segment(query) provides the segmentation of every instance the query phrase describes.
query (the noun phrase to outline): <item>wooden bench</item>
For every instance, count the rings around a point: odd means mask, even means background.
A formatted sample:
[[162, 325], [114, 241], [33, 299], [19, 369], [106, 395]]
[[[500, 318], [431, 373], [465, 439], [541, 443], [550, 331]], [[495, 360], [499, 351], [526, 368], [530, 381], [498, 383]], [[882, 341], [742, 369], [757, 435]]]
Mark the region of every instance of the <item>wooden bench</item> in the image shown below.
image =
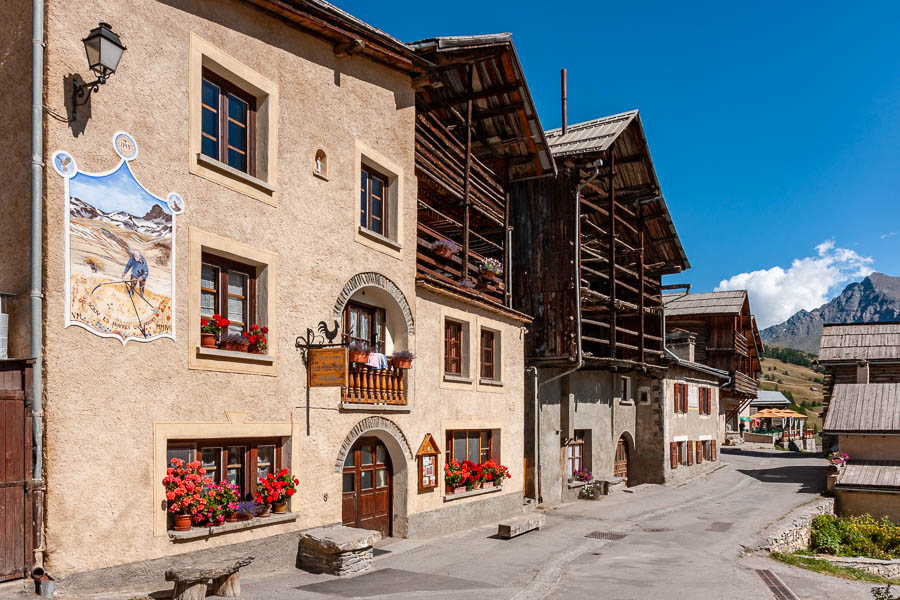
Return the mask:
[[164, 580], [176, 582], [172, 596], [172, 600], [203, 600], [206, 596], [208, 582], [212, 579], [213, 585], [212, 594], [216, 596], [229, 597], [240, 597], [240, 568], [249, 565], [254, 559], [253, 555], [236, 558], [211, 562], [198, 566], [172, 568], [166, 571]]
[[544, 525], [545, 515], [542, 513], [530, 513], [501, 522], [498, 526], [498, 537], [505, 539], [509, 539], [514, 537], [536, 529], [539, 530]]

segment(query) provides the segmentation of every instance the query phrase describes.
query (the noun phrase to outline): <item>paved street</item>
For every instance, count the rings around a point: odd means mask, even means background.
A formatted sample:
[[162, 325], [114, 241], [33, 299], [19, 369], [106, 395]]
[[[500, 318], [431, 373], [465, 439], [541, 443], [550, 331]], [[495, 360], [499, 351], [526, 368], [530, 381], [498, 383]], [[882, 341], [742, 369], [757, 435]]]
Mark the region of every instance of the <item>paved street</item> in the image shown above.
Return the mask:
[[[624, 492], [597, 502], [580, 502], [549, 511], [545, 528], [508, 541], [493, 538], [496, 528], [481, 528], [457, 536], [427, 542], [400, 540], [385, 545], [376, 560], [376, 570], [353, 579], [339, 580], [329, 577], [294, 573], [247, 581], [244, 587], [246, 599], [383, 597], [402, 598], [455, 598], [474, 590], [493, 599], [585, 598], [634, 599], [676, 598], [705, 599], [775, 598], [756, 570], [771, 569], [800, 599], [869, 599], [871, 585], [846, 581], [790, 567], [761, 556], [742, 556], [743, 546], [755, 547], [758, 531], [793, 508], [818, 496], [823, 460], [802, 455], [776, 452], [721, 453], [723, 467], [713, 473], [677, 487], [643, 486], [634, 493]], [[602, 540], [585, 537], [595, 531], [627, 534], [620, 540]]]
[[[757, 570], [772, 570], [799, 599], [871, 599], [870, 584], [850, 582], [783, 565], [764, 556], [743, 555], [743, 547], [755, 547], [758, 532], [794, 507], [817, 497], [824, 460], [798, 454], [760, 451], [729, 453], [721, 453], [721, 466], [714, 472], [675, 487], [645, 486], [594, 502], [582, 501], [548, 511], [546, 528], [507, 541], [495, 538], [496, 528], [484, 527], [436, 540], [388, 540], [377, 552], [375, 570], [346, 580], [296, 571], [243, 579], [244, 600], [356, 598], [401, 598], [458, 599], [461, 594], [475, 593], [496, 600], [532, 600], [545, 598], [666, 599], [775, 599]], [[620, 539], [596, 539], [587, 536], [595, 531], [611, 538], [624, 533]], [[168, 598], [168, 592], [154, 591], [153, 598]], [[137, 591], [116, 598], [131, 598], [148, 591]]]

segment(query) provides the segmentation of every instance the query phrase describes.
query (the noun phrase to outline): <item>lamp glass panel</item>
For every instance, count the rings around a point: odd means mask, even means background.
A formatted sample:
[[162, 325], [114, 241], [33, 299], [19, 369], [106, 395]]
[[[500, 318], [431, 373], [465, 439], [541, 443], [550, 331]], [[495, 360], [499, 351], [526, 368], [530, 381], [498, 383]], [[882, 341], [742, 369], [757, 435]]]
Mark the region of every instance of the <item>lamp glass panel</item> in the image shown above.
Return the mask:
[[110, 74], [115, 72], [121, 58], [124, 48], [118, 45], [111, 40], [101, 36], [100, 41], [100, 62], [103, 68]]
[[100, 42], [100, 35], [94, 35], [84, 39], [84, 44], [89, 66], [93, 71], [100, 63], [100, 55], [101, 51]]

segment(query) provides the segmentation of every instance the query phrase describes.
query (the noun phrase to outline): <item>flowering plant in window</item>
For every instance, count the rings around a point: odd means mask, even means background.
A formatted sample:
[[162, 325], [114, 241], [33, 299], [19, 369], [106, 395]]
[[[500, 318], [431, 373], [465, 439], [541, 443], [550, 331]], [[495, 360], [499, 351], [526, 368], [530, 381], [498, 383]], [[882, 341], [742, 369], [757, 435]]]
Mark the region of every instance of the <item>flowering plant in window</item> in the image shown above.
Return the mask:
[[484, 482], [492, 482], [498, 486], [502, 485], [503, 480], [511, 477], [508, 471], [508, 468], [495, 462], [491, 459], [490, 459], [480, 465], [482, 472], [482, 478]]
[[492, 276], [500, 276], [503, 272], [503, 266], [499, 260], [492, 258], [486, 258], [478, 265], [482, 274], [489, 274]]
[[269, 473], [266, 477], [259, 478], [257, 485], [257, 491], [255, 498], [256, 502], [263, 504], [278, 504], [285, 503], [288, 499], [296, 493], [296, 486], [300, 484], [297, 478], [290, 475], [287, 469], [283, 469], [276, 474]]
[[227, 319], [222, 317], [218, 314], [214, 314], [211, 318], [201, 317], [201, 332], [214, 335], [218, 335], [230, 325], [230, 321]]
[[464, 486], [464, 479], [460, 462], [456, 459], [452, 459], [449, 464], [446, 464], [444, 468], [445, 474], [445, 487], [449, 489]]
[[485, 474], [482, 465], [466, 460], [461, 463], [461, 467], [463, 476], [463, 480], [468, 490], [479, 488], [484, 481]]
[[249, 344], [249, 352], [263, 353], [267, 348], [267, 340], [266, 336], [268, 332], [268, 328], [265, 326], [260, 326], [256, 324], [251, 324], [249, 330], [243, 333]]
[[587, 469], [583, 468], [573, 472], [572, 476], [575, 481], [584, 482], [589, 482], [593, 480], [593, 474]]
[[218, 484], [214, 483], [204, 486], [201, 496], [197, 503], [197, 511], [192, 518], [196, 524], [209, 527], [223, 523], [237, 509], [239, 497], [239, 486], [226, 482], [222, 482]]
[[206, 476], [206, 471], [199, 461], [186, 462], [178, 458], [172, 458], [162, 482], [166, 490], [167, 511], [175, 517], [175, 526], [177, 530], [190, 529], [190, 522], [199, 523], [206, 519], [204, 511], [207, 502], [205, 498], [204, 487], [213, 484], [212, 480]]
[[455, 242], [451, 240], [438, 240], [432, 244], [432, 249], [441, 256], [448, 258], [458, 253], [461, 247]]
[[467, 278], [458, 282], [458, 286], [465, 289], [473, 289], [478, 285], [475, 281], [469, 278]]

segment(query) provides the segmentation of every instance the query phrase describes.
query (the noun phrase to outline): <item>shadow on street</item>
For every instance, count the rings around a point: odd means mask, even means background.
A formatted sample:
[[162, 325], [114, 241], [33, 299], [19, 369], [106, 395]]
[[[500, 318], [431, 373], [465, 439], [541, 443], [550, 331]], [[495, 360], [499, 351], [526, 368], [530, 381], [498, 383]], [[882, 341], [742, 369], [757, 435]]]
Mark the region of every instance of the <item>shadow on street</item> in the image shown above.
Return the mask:
[[824, 489], [825, 479], [825, 469], [817, 466], [803, 465], [805, 466], [784, 466], [765, 469], [739, 469], [735, 471], [754, 478], [764, 483], [798, 483], [802, 486], [796, 493], [819, 493]]

